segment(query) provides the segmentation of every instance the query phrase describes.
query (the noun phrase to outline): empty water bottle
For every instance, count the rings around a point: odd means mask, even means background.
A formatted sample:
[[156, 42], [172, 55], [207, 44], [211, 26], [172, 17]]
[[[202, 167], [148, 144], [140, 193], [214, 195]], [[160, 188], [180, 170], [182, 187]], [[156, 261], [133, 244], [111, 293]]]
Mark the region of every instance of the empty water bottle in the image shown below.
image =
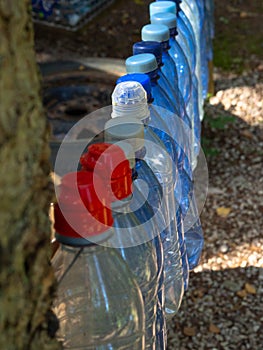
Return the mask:
[[139, 287], [131, 271], [115, 249], [105, 247], [101, 245], [114, 234], [112, 227], [113, 219], [108, 206], [109, 202], [106, 196], [99, 199], [94, 188], [94, 180], [101, 189], [106, 188], [101, 179], [88, 172], [81, 171], [76, 173], [69, 173], [62, 178], [59, 201], [55, 206], [55, 224], [56, 238], [60, 245], [52, 260], [58, 285], [57, 295], [54, 301], [54, 311], [60, 322], [59, 338], [65, 349], [98, 349], [102, 350], [115, 349], [145, 349], [145, 341], [144, 337], [145, 323], [143, 300]]
[[148, 24], [143, 27], [141, 33], [142, 38], [143, 42], [139, 43], [135, 43], [133, 46], [133, 53], [136, 54], [145, 51], [145, 52], [150, 49], [152, 53], [156, 55], [156, 45], [152, 48], [155, 42], [159, 42], [161, 46], [162, 50], [162, 71], [166, 78], [171, 84], [171, 91], [169, 92], [171, 100], [175, 95], [175, 100], [179, 107], [180, 112], [179, 117], [186, 123], [188, 127], [192, 127], [190, 119], [186, 112], [186, 108], [184, 100], [181, 92], [179, 88], [177, 69], [175, 64], [169, 53], [170, 46], [169, 43], [170, 34], [167, 26], [155, 24]]
[[[202, 88], [201, 69], [200, 46], [195, 35], [191, 24], [188, 18], [183, 11], [180, 6], [181, 0], [177, 0], [167, 1], [158, 0], [155, 2], [150, 4], [150, 17], [158, 13], [172, 13], [176, 15], [177, 25], [177, 34], [176, 39], [187, 57], [192, 74], [195, 72], [197, 82], [194, 77], [194, 83], [198, 89], [198, 99], [199, 115], [201, 120], [203, 117], [203, 105]], [[152, 23], [152, 17], [151, 20]]]
[[[132, 174], [130, 164], [121, 148], [115, 145], [104, 143], [100, 143], [89, 146], [87, 154], [84, 154], [81, 159], [81, 164], [87, 168], [93, 169], [96, 173], [100, 173], [103, 178], [109, 193], [112, 193], [112, 202], [111, 206], [114, 219], [114, 224], [115, 234], [110, 241], [111, 246], [117, 247], [122, 257], [136, 277], [142, 293], [144, 301], [146, 329], [146, 337], [145, 341], [146, 349], [156, 349], [156, 310], [158, 303], [157, 290], [158, 292], [160, 274], [158, 264], [158, 258], [157, 254], [162, 255], [162, 252], [157, 252], [156, 247], [151, 239], [154, 232], [148, 232], [144, 229], [153, 228], [142, 224], [135, 215], [130, 206], [134, 197], [132, 194]], [[162, 251], [162, 245], [157, 246]], [[107, 134], [107, 125], [105, 132]]]
[[[159, 107], [153, 106], [151, 104], [152, 100], [150, 78], [145, 74], [140, 74], [128, 74], [118, 79], [117, 83], [135, 81], [140, 83], [147, 93], [147, 98], [149, 106], [149, 116], [145, 117], [148, 113], [140, 114], [136, 113], [134, 115], [143, 121], [145, 126], [151, 127], [151, 130], [162, 140], [166, 150], [172, 159], [177, 169], [178, 177], [177, 175], [174, 184], [175, 202], [177, 227], [180, 244], [180, 249], [183, 268], [184, 286], [184, 290], [187, 290], [188, 286], [188, 278], [189, 270], [184, 239], [184, 234], [182, 217], [182, 213], [179, 205], [184, 197], [188, 198], [190, 187], [188, 176], [185, 176], [182, 163], [185, 159], [184, 152], [181, 148], [187, 145], [186, 140], [182, 138], [183, 134], [186, 133], [180, 120], [175, 118], [173, 114]], [[126, 86], [126, 91], [127, 95], [134, 96], [136, 89], [139, 93], [141, 89], [140, 85], [130, 84]], [[133, 98], [133, 104], [137, 103], [142, 105], [144, 98], [142, 94], [141, 99], [137, 97], [136, 102]], [[132, 101], [130, 98], [130, 104]], [[128, 103], [128, 98], [126, 102]], [[188, 209], [189, 204], [187, 206]]]
[[[125, 63], [127, 73], [145, 73], [151, 76], [152, 89], [152, 93], [155, 99], [153, 103], [164, 108], [166, 108], [177, 115], [181, 112], [178, 111], [179, 106], [175, 105], [175, 101], [172, 101], [169, 95], [168, 91], [170, 91], [170, 86], [166, 78], [158, 68], [158, 63], [155, 56], [150, 53], [146, 53], [142, 54], [138, 54], [131, 56], [127, 58]], [[160, 60], [162, 54], [160, 46], [159, 54]]]
[[[135, 169], [138, 175], [137, 179], [134, 183], [139, 189], [143, 193], [154, 210], [154, 212], [158, 211], [165, 215], [164, 227], [158, 227], [161, 234], [164, 249], [165, 265], [165, 308], [168, 315], [172, 315], [176, 313], [180, 306], [183, 294], [183, 283], [181, 257], [179, 247], [178, 234], [176, 228], [173, 189], [171, 163], [168, 158], [168, 164], [165, 164], [160, 157], [158, 159], [158, 154], [160, 154], [160, 147], [151, 142], [150, 146], [144, 147], [143, 139], [144, 135], [143, 124], [134, 118], [122, 116], [124, 117], [115, 118], [107, 122], [107, 137], [115, 141], [124, 140], [142, 140], [134, 144], [136, 159]], [[153, 171], [149, 171], [149, 167], [145, 167], [144, 158]], [[160, 185], [153, 174], [155, 174], [162, 185], [160, 192]], [[142, 186], [141, 179], [147, 186]], [[167, 205], [171, 206], [169, 212], [167, 209]], [[168, 173], [166, 169], [170, 169]]]
[[[179, 70], [178, 76], [181, 80], [185, 78], [181, 74], [180, 69], [186, 64], [187, 58], [180, 46], [174, 38], [175, 33], [179, 33], [176, 30], [177, 21], [175, 15], [171, 13], [157, 13], [153, 15], [152, 14], [151, 19], [152, 23], [159, 23], [166, 26], [168, 31], [168, 35], [171, 36], [170, 42], [171, 46], [171, 50], [167, 51], [173, 56], [176, 68], [172, 68]], [[199, 109], [198, 90], [197, 88], [198, 82], [194, 71], [189, 71], [191, 78], [191, 98], [187, 107], [188, 112], [191, 118], [192, 135], [193, 155], [194, 160], [193, 165], [196, 163], [196, 159], [199, 153], [200, 149], [200, 136], [201, 124], [199, 114]], [[181, 72], [184, 74], [188, 72], [188, 67], [186, 70]], [[151, 35], [154, 40], [155, 37], [155, 33]], [[156, 31], [151, 30], [151, 32], [155, 32]], [[189, 69], [191, 67], [188, 65]], [[185, 82], [187, 83], [187, 79]]]

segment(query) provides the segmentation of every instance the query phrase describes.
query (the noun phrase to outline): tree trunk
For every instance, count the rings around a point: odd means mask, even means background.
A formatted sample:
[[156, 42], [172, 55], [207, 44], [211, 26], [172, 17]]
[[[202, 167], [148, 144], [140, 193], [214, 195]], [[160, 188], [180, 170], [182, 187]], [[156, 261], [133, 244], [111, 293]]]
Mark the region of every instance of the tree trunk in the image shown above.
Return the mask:
[[48, 211], [52, 188], [49, 178], [49, 154], [47, 126], [40, 97], [40, 87], [34, 49], [33, 34], [30, 0], [0, 0], [0, 156], [0, 299], [0, 349], [7, 350], [15, 350], [19, 349], [28, 350], [60, 349], [61, 347], [54, 337], [55, 319], [50, 311], [54, 286], [54, 276], [49, 260], [50, 225], [48, 217]]

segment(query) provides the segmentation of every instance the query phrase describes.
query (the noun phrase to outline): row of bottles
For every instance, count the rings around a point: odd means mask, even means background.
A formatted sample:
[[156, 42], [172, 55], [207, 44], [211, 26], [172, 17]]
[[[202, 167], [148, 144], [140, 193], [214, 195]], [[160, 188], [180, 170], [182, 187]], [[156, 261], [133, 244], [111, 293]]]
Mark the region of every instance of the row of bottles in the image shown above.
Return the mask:
[[146, 24], [141, 31], [141, 41], [133, 44], [133, 55], [126, 59], [126, 74], [118, 79], [112, 95], [112, 109], [100, 114], [104, 125], [103, 132], [86, 145], [78, 161], [78, 169], [64, 174], [57, 189], [57, 202], [54, 206], [55, 238], [59, 246], [52, 259], [57, 281], [57, 296], [54, 302], [54, 311], [60, 323], [58, 335], [65, 349], [90, 349], [105, 350], [128, 349], [153, 350], [166, 349], [166, 320], [176, 315], [189, 282], [189, 272], [198, 265], [202, 251], [204, 240], [193, 189], [193, 172], [196, 167], [200, 146], [201, 121], [203, 117], [203, 103], [207, 94], [208, 78], [208, 61], [212, 59], [213, 17], [213, 4], [211, 0], [153, 1], [149, 7], [150, 24]]

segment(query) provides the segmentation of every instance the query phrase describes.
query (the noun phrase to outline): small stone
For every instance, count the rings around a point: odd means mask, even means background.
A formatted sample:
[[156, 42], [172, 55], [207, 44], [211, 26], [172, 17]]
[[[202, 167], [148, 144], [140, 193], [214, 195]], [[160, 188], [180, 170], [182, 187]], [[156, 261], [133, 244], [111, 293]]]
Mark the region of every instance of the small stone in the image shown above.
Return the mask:
[[233, 292], [238, 292], [242, 286], [243, 284], [243, 282], [235, 282], [231, 280], [226, 280], [223, 282], [223, 286], [227, 289]]
[[228, 252], [229, 248], [227, 244], [222, 244], [219, 249], [222, 254], [223, 252], [223, 254]]

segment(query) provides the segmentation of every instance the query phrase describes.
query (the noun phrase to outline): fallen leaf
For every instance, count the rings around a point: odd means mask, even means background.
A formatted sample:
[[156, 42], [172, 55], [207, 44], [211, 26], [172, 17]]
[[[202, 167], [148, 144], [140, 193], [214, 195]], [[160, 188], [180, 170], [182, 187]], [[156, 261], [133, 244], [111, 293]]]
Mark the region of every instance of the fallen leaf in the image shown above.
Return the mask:
[[245, 286], [245, 291], [250, 294], [256, 294], [256, 288], [252, 285], [248, 283], [246, 283]]
[[241, 135], [249, 139], [253, 139], [254, 137], [254, 135], [248, 130], [242, 130], [240, 133]]
[[223, 207], [218, 207], [216, 210], [218, 216], [225, 218], [228, 216], [231, 211], [231, 208]]
[[209, 332], [213, 333], [218, 334], [220, 333], [220, 329], [215, 325], [211, 323], [209, 327]]
[[194, 336], [196, 335], [196, 331], [195, 327], [184, 327], [183, 331], [184, 335], [189, 336]]
[[247, 292], [244, 288], [243, 290], [241, 290], [236, 293], [239, 297], [244, 298], [247, 296]]
[[240, 13], [240, 17], [243, 18], [244, 18], [248, 17], [248, 13], [244, 11], [241, 11]]

